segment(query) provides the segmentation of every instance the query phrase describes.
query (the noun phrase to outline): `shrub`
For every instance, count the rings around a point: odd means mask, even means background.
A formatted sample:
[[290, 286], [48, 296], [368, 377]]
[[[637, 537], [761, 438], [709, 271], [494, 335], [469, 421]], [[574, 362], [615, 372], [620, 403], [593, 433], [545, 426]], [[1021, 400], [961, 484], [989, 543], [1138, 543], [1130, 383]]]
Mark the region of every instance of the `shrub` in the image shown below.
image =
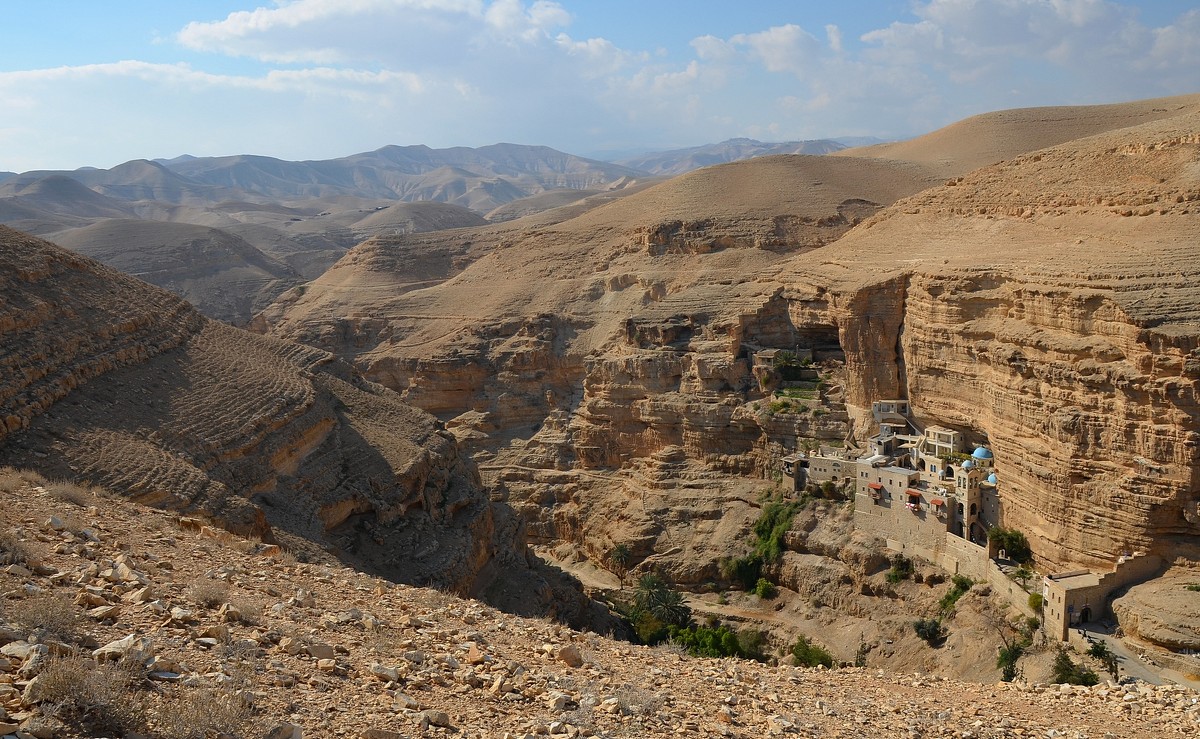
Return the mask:
[[891, 559], [891, 568], [887, 574], [886, 578], [889, 583], [896, 584], [903, 580], [912, 576], [914, 569], [912, 561], [908, 558], [901, 554], [897, 553]]
[[989, 541], [995, 544], [998, 549], [1004, 550], [1008, 558], [1016, 562], [1023, 563], [1032, 559], [1032, 553], [1026, 537], [1023, 533], [1014, 529], [1007, 529], [994, 525], [988, 532]]
[[1188, 591], [1196, 592], [1200, 592], [1200, 584], [1189, 584], [1185, 586]]
[[126, 664], [97, 664], [79, 655], [50, 658], [39, 674], [35, 697], [41, 704], [42, 712], [81, 730], [84, 735], [95, 736], [110, 732], [126, 734], [140, 730], [146, 723], [143, 702], [137, 692], [143, 677], [135, 666]]
[[949, 615], [953, 610], [957, 602], [971, 587], [975, 583], [970, 578], [960, 575], [954, 575], [952, 579], [952, 583], [951, 587], [939, 602], [939, 609], [943, 616]]
[[745, 629], [737, 631], [737, 640], [740, 653], [744, 658], [765, 661], [766, 657], [764, 653], [764, 648], [766, 640], [766, 636], [765, 632], [755, 629]]
[[1055, 658], [1052, 669], [1052, 683], [1070, 684], [1090, 686], [1099, 683], [1099, 676], [1092, 670], [1074, 662], [1067, 653], [1065, 649], [1060, 648]]
[[765, 578], [759, 578], [756, 583], [754, 591], [757, 596], [765, 600], [771, 600], [778, 596], [778, 589], [771, 581]]
[[714, 627], [670, 627], [669, 632], [670, 640], [686, 649], [687, 653], [693, 656], [722, 658], [727, 657], [759, 658], [759, 652], [743, 650], [740, 634], [734, 632], [726, 626], [719, 625]]
[[1011, 682], [1019, 676], [1020, 672], [1017, 666], [1017, 662], [1024, 653], [1024, 646], [1021, 644], [1011, 644], [1000, 648], [996, 664], [997, 668], [1001, 669], [1002, 673], [1002, 680], [1005, 682]]
[[94, 496], [87, 488], [65, 480], [60, 480], [48, 484], [46, 488], [50, 497], [57, 501], [83, 507], [90, 505], [94, 502]]
[[833, 666], [833, 659], [831, 654], [825, 649], [818, 645], [809, 642], [804, 636], [800, 636], [795, 644], [791, 647], [791, 652], [798, 665], [813, 667], [820, 665], [830, 668]]
[[792, 524], [792, 520], [798, 506], [795, 502], [787, 502], [777, 499], [772, 499], [765, 504], [759, 518], [754, 525], [753, 530], [755, 538], [754, 549], [765, 563], [773, 563], [779, 559], [784, 549], [784, 539]]
[[198, 689], [184, 689], [182, 693], [167, 697], [157, 711], [156, 724], [161, 734], [177, 739], [206, 739], [213, 736], [249, 736], [252, 713], [249, 704], [239, 695], [228, 690]]
[[36, 634], [41, 638], [55, 639], [66, 642], [73, 642], [80, 638], [82, 622], [80, 615], [74, 603], [64, 596], [50, 593], [44, 593], [32, 597], [20, 603], [11, 615], [12, 623], [27, 634]]
[[1043, 604], [1044, 599], [1042, 593], [1031, 593], [1028, 598], [1028, 604], [1031, 609], [1038, 613], [1042, 613], [1044, 602]]
[[243, 625], [254, 626], [260, 624], [263, 616], [263, 606], [257, 601], [242, 598], [229, 600], [229, 605], [237, 614], [237, 621]]
[[0, 531], [0, 565], [25, 564], [31, 559], [31, 554], [27, 546], [13, 533], [9, 531]]
[[723, 560], [721, 566], [722, 575], [729, 579], [741, 583], [746, 590], [752, 590], [761, 576], [763, 562], [761, 557], [757, 555], [748, 555], [748, 556]]
[[913, 623], [914, 629], [917, 635], [932, 647], [938, 647], [945, 642], [947, 636], [947, 632], [938, 618], [929, 618], [927, 619], [919, 619]]
[[190, 587], [190, 595], [197, 604], [209, 608], [215, 608], [226, 602], [228, 597], [228, 584], [222, 581], [206, 579], [197, 581]]

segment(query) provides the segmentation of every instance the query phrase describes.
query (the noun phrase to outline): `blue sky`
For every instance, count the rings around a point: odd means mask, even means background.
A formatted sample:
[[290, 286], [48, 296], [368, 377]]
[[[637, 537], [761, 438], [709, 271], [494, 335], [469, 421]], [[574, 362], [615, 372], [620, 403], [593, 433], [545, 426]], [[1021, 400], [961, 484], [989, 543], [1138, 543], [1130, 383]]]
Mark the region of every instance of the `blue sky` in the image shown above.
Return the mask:
[[855, 2], [672, 0], [292, 0], [277, 2], [61, 0], [5, 3], [0, 48], [0, 170], [110, 166], [135, 158], [256, 153], [297, 160], [336, 157], [393, 144], [481, 146], [502, 141], [546, 145], [574, 153], [673, 148], [744, 136], [773, 141], [859, 134], [892, 138], [922, 133], [982, 111], [1038, 105], [1104, 103], [1200, 91], [1200, 7], [1181, 0], [864, 0]]

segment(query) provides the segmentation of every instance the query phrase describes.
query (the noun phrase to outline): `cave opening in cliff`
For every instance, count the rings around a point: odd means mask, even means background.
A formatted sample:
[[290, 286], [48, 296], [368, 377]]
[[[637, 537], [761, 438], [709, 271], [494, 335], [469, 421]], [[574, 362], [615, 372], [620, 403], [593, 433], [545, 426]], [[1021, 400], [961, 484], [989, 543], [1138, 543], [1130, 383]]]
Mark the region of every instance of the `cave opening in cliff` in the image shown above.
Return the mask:
[[799, 351], [810, 351], [814, 362], [836, 361], [845, 362], [845, 354], [842, 348], [837, 327], [832, 325], [812, 324], [795, 327], [795, 345]]

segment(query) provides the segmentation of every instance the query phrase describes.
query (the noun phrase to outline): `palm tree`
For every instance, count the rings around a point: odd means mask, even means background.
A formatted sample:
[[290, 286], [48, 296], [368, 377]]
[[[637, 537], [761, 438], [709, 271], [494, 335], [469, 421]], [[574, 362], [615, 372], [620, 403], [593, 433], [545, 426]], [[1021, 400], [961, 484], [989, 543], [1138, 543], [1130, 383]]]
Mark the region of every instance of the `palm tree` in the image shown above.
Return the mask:
[[691, 611], [684, 601], [682, 594], [670, 588], [664, 580], [656, 574], [650, 573], [642, 577], [638, 582], [635, 605], [639, 610], [645, 611], [664, 624], [686, 627], [691, 619]]
[[612, 547], [608, 554], [607, 558], [614, 574], [618, 575], [621, 585], [621, 589], [623, 589], [625, 576], [628, 571], [628, 567], [632, 554], [630, 547], [624, 543], [619, 543]]

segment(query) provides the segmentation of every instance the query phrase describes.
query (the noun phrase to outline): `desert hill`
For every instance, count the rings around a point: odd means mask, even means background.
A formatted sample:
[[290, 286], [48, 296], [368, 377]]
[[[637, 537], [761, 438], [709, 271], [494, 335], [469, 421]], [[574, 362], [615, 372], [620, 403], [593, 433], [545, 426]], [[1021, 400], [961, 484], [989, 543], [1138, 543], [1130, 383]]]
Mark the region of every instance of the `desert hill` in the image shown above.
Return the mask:
[[51, 241], [172, 292], [189, 301], [207, 316], [233, 324], [245, 324], [261, 308], [287, 289], [301, 283], [303, 279], [286, 265], [267, 256], [241, 238], [215, 228], [178, 223], [125, 219], [108, 219], [85, 227], [46, 235]]
[[[41, 236], [108, 222], [102, 227], [108, 261], [133, 274], [161, 274], [155, 281], [194, 301], [210, 317], [244, 323], [260, 301], [273, 299], [288, 284], [277, 268], [263, 270], [262, 260], [250, 273], [243, 273], [246, 248], [255, 249], [307, 279], [316, 277], [359, 241], [375, 235], [410, 233], [482, 225], [483, 215], [507, 203], [550, 192], [560, 193], [543, 205], [527, 200], [519, 212], [530, 213], [624, 185], [642, 174], [626, 167], [585, 159], [542, 147], [499, 144], [489, 147], [436, 150], [424, 146], [390, 147], [333, 160], [293, 162], [258, 156], [206, 157], [183, 156], [168, 160], [134, 160], [110, 169], [83, 168], [68, 172], [31, 171], [0, 180], [0, 223]], [[219, 278], [197, 278], [183, 270], [167, 274], [158, 260], [163, 249], [175, 249], [186, 230], [136, 224], [136, 219], [221, 229], [225, 233], [213, 238], [227, 245], [240, 242], [241, 255], [219, 268], [210, 261], [208, 268], [231, 272]], [[228, 281], [263, 280], [268, 272], [275, 278], [236, 297], [226, 293]], [[159, 234], [163, 239], [140, 259], [148, 234]], [[94, 229], [69, 239], [78, 246], [99, 232]]]
[[668, 177], [643, 177], [639, 178], [620, 178], [601, 190], [574, 190], [564, 189], [552, 190], [510, 202], [489, 212], [486, 217], [489, 222], [498, 223], [522, 218], [524, 227], [556, 223], [570, 219], [606, 203], [627, 197], [664, 182]]
[[135, 214], [130, 204], [95, 192], [76, 180], [62, 175], [52, 175], [37, 178], [13, 177], [0, 184], [0, 222], [23, 226], [27, 232], [42, 233], [68, 226], [84, 225], [96, 219], [129, 218]]
[[[71, 737], [138, 733], [151, 738], [213, 735], [269, 737], [544, 736], [662, 737], [697, 736], [1107, 736], [1115, 738], [1192, 736], [1197, 724], [1196, 694], [1183, 688], [1135, 683], [1087, 687], [1018, 683], [960, 683], [919, 672], [888, 674], [873, 666], [815, 669], [683, 656], [678, 650], [635, 646], [539, 619], [513, 617], [477, 601], [393, 583], [328, 563], [303, 563], [274, 547], [224, 534], [131, 502], [3, 468], [0, 472], [0, 555], [7, 564], [0, 572], [0, 672], [4, 677], [0, 728]], [[144, 681], [127, 680], [135, 665]]]
[[977, 115], [925, 135], [904, 141], [847, 149], [833, 155], [893, 159], [918, 163], [948, 178], [963, 175], [972, 170], [1033, 151], [1104, 132], [1132, 127], [1146, 122], [1173, 117], [1195, 104], [1198, 96], [1184, 96], [1105, 105], [1077, 106], [1055, 106], [1006, 110]]
[[824, 155], [841, 150], [846, 146], [829, 139], [767, 143], [747, 138], [735, 138], [718, 143], [653, 153], [618, 160], [617, 163], [656, 175], [676, 175], [705, 167], [755, 157], [786, 154]]
[[6, 181], [4, 186], [19, 186], [46, 178], [69, 178], [103, 195], [128, 202], [141, 201], [157, 201], [163, 203], [198, 205], [210, 204], [237, 198], [239, 194], [236, 190], [214, 187], [182, 177], [156, 162], [145, 160], [133, 160], [109, 169], [83, 168], [71, 171], [34, 171], [22, 173]]
[[[559, 559], [603, 566], [614, 545], [629, 544], [634, 572], [658, 571], [693, 589], [723, 580], [717, 562], [744, 547], [762, 489], [785, 453], [820, 444], [855, 444], [874, 431], [868, 412], [874, 399], [908, 397], [922, 425], [944, 424], [989, 443], [1001, 461], [999, 520], [1028, 533], [1040, 569], [1110, 568], [1121, 553], [1139, 550], [1194, 557], [1200, 516], [1194, 489], [1197, 345], [1195, 286], [1200, 112], [1195, 96], [1078, 110], [1020, 111], [983, 117], [928, 137], [942, 137], [944, 154], [964, 158], [943, 166], [925, 154], [907, 163], [851, 156], [762, 158], [700, 170], [567, 219], [543, 224], [536, 217], [449, 235], [380, 239], [360, 245], [303, 291], [290, 291], [259, 317], [256, 327], [329, 350], [443, 419], [479, 461], [487, 481], [524, 511], [536, 544], [562, 550]], [[795, 402], [766, 392], [750, 366], [758, 350], [811, 350], [821, 382]], [[1002, 151], [1006, 161], [943, 181], [945, 172], [967, 172]], [[781, 574], [783, 586], [800, 591], [807, 576]]]
[[353, 223], [351, 227], [360, 235], [379, 235], [384, 233], [403, 234], [485, 225], [487, 221], [472, 210], [463, 207], [435, 201], [423, 201], [419, 202], [402, 202], [379, 210]]
[[[549, 607], [555, 589], [529, 566], [520, 523], [507, 506], [490, 502], [479, 486], [478, 473], [438, 422], [319, 350], [256, 336], [207, 319], [179, 298], [91, 260], [29, 236], [0, 227], [0, 337], [5, 350], [0, 381], [0, 460], [58, 477], [100, 485], [128, 498], [211, 520], [224, 527], [302, 549], [321, 548], [398, 581], [439, 583], [465, 592], [496, 585], [538, 589], [539, 596], [516, 604], [526, 608]], [[567, 595], [563, 617], [586, 619], [579, 597]]]

